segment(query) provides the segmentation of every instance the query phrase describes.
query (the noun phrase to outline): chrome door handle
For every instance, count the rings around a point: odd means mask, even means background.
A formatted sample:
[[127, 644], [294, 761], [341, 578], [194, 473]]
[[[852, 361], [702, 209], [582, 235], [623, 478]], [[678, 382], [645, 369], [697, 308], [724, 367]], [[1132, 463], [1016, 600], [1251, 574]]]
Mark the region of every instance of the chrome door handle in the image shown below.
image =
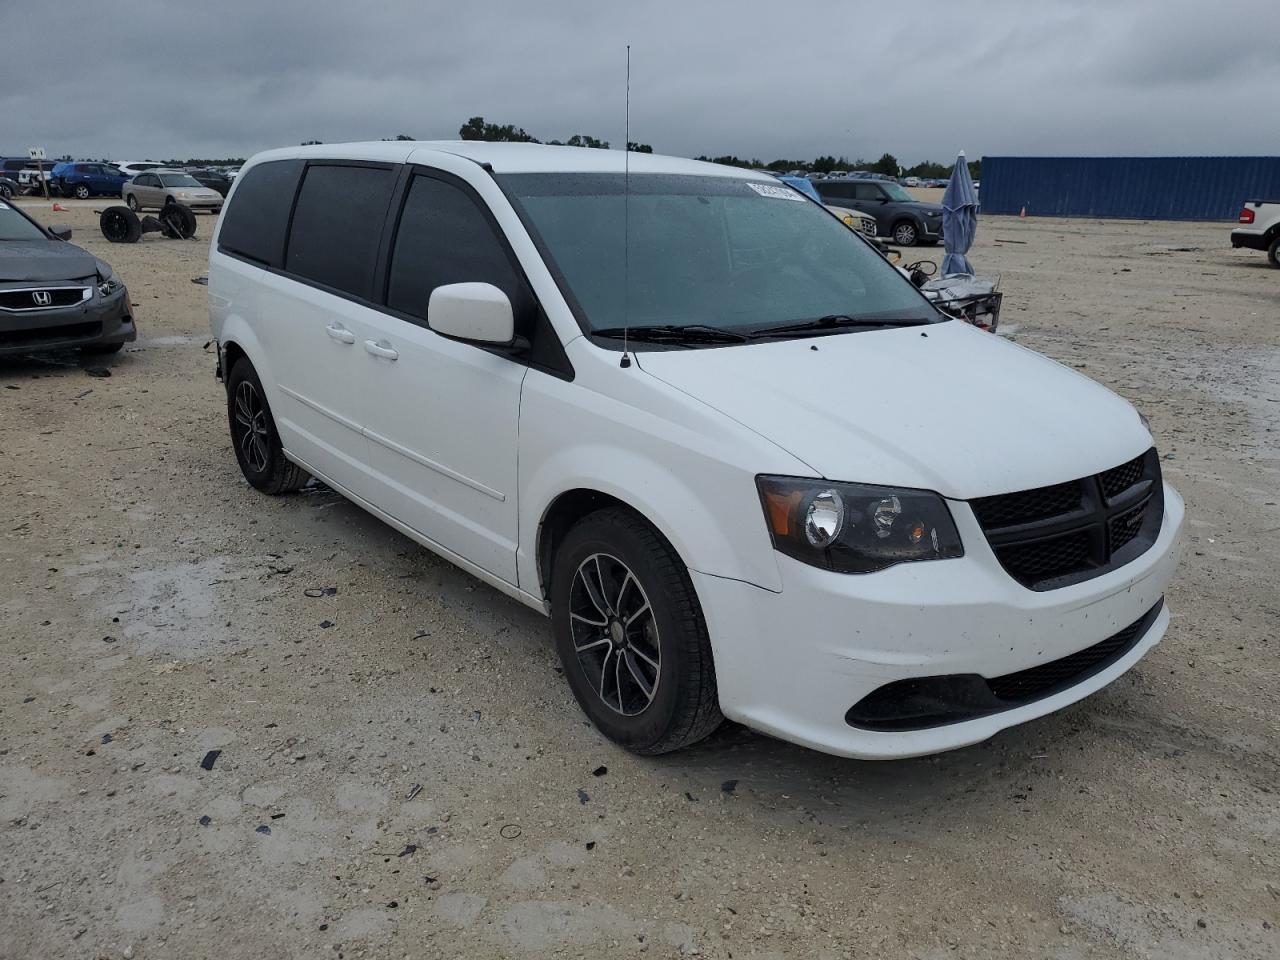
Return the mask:
[[365, 340], [364, 343], [366, 351], [372, 355], [390, 360], [396, 360], [398, 357], [398, 352], [384, 341]]
[[338, 323], [334, 323], [326, 326], [326, 332], [331, 338], [347, 344], [353, 344], [356, 338], [354, 334]]

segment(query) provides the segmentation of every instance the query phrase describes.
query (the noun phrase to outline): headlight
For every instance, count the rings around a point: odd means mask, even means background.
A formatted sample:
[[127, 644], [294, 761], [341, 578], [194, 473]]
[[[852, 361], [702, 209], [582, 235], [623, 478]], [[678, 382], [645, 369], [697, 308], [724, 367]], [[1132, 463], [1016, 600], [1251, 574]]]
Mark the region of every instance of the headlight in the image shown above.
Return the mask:
[[811, 565], [841, 573], [870, 573], [904, 562], [963, 557], [963, 547], [946, 504], [939, 495], [926, 491], [773, 476], [759, 476], [756, 480], [774, 547], [780, 552]]
[[179, 191], [175, 193], [176, 198], [181, 199], [185, 199], [188, 197], [188, 193], [185, 191]]
[[124, 285], [113, 276], [109, 276], [102, 280], [98, 286], [98, 291], [100, 295], [104, 297], [112, 295], [120, 289]]

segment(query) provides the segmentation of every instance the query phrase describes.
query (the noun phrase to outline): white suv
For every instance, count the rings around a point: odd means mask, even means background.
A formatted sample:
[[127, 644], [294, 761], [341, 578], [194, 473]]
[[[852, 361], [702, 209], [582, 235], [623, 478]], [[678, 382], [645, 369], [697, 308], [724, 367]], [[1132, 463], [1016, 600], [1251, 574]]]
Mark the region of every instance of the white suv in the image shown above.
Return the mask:
[[967, 324], [943, 318], [869, 243], [821, 207], [763, 173], [652, 155], [606, 151], [519, 144], [458, 142], [326, 145], [261, 153], [242, 168], [212, 242], [208, 293], [235, 454], [250, 484], [272, 495], [294, 490], [312, 474], [400, 531], [550, 618], [570, 689], [604, 735], [641, 754], [672, 750], [706, 736], [724, 717], [819, 750], [854, 757], [904, 757], [960, 747], [1083, 698], [1128, 670], [1167, 630], [1163, 593], [1175, 567], [1183, 501], [1163, 480], [1149, 431], [1130, 404], [1073, 371]]

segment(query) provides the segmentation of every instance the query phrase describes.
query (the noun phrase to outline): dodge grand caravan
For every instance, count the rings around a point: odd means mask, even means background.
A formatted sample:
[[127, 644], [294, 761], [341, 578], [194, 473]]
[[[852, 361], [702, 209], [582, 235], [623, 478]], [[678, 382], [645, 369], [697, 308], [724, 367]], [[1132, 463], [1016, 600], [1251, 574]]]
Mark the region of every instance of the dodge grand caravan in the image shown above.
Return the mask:
[[614, 152], [533, 145], [454, 142], [326, 145], [263, 153], [242, 168], [212, 241], [208, 293], [234, 453], [249, 484], [270, 495], [297, 489], [311, 474], [403, 533], [550, 618], [567, 682], [603, 734], [634, 752], [661, 753], [697, 741], [727, 717], [781, 738], [849, 757], [896, 758], [956, 748], [1079, 700], [1125, 673], [1163, 636], [1170, 619], [1162, 597], [1174, 569], [1184, 504], [1164, 481], [1148, 427], [1127, 401], [1038, 354], [941, 315], [860, 236], [814, 202], [761, 173], [660, 156]]

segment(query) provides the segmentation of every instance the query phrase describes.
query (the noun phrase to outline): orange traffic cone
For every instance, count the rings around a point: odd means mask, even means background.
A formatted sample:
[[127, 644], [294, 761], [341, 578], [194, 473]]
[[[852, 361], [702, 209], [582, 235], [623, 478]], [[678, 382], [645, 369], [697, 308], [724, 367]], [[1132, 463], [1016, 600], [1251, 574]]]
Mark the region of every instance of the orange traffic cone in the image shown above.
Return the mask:
[[53, 212], [70, 212], [69, 209], [63, 206], [59, 203], [55, 202], [52, 207]]
[[1027, 215], [1025, 204], [1021, 209], [1019, 216], [1022, 219], [1026, 219]]

